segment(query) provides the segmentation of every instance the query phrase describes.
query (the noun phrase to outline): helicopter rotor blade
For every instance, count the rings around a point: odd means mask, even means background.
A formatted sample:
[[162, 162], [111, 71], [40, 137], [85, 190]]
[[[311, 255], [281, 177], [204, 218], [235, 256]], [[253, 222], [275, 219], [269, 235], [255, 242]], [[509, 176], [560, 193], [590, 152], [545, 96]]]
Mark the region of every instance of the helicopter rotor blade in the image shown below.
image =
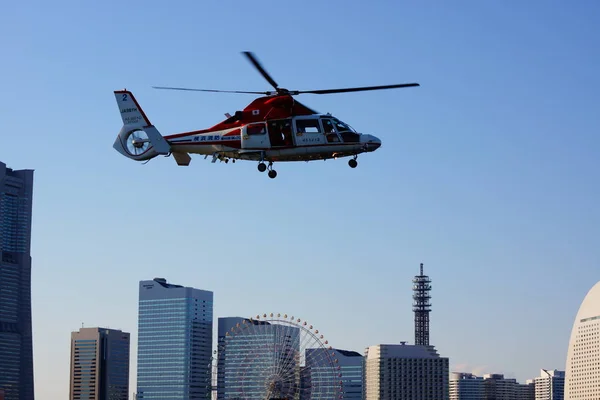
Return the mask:
[[262, 66], [256, 57], [253, 53], [248, 51], [245, 51], [241, 53], [244, 54], [253, 65], [270, 84], [277, 90], [279, 89], [278, 85], [274, 80], [266, 71]]
[[293, 91], [292, 94], [301, 94], [305, 93], [314, 94], [326, 94], [341, 93], [352, 92], [365, 91], [378, 90], [398, 88], [421, 86], [417, 83], [408, 83], [406, 84], [401, 84], [389, 85], [377, 86], [359, 87], [349, 88], [331, 89], [319, 90], [297, 91]]
[[178, 90], [185, 91], [191, 91], [212, 92], [231, 93], [254, 94], [266, 94], [266, 95], [270, 94], [270, 92], [262, 91], [263, 92], [253, 91], [237, 91], [223, 90], [201, 89], [189, 88], [171, 87], [153, 86], [154, 89]]

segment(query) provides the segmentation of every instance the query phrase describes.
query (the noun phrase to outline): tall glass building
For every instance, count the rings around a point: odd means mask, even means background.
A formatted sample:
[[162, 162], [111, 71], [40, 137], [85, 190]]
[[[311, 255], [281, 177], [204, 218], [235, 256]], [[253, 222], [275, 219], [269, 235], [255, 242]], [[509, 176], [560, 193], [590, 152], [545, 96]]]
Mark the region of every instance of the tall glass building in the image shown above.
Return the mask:
[[77, 332], [71, 332], [71, 347], [70, 400], [129, 400], [129, 388], [130, 334], [119, 330], [94, 327], [96, 328], [82, 328]]
[[34, 394], [31, 295], [31, 258], [30, 254], [33, 177], [33, 170], [12, 170], [0, 161], [0, 389], [6, 400], [34, 400]]
[[[361, 400], [363, 398], [364, 364], [364, 357], [359, 352], [337, 349], [310, 348], [312, 349], [306, 349], [306, 363], [308, 378], [314, 387], [338, 386], [337, 384], [340, 380], [343, 399]], [[335, 354], [335, 358], [339, 361], [335, 364], [341, 368], [332, 370], [330, 362], [326, 352]], [[312, 400], [320, 397], [317, 391], [308, 398]]]
[[246, 319], [246, 323], [250, 327], [243, 329], [236, 329], [237, 324], [242, 324], [245, 319], [241, 317], [226, 317], [218, 319], [218, 341], [217, 388], [217, 400], [224, 400], [240, 399], [249, 400], [262, 400], [266, 398], [287, 398], [292, 393], [298, 393], [300, 389], [300, 361], [297, 357], [300, 345], [300, 330], [294, 327], [272, 324], [266, 321], [250, 320]]
[[209, 367], [212, 353], [213, 307], [213, 292], [168, 283], [164, 278], [157, 278], [140, 282], [139, 289], [138, 342], [137, 377], [137, 400], [165, 400], [172, 399], [183, 400], [206, 399], [208, 394], [207, 383], [210, 379], [210, 371]]

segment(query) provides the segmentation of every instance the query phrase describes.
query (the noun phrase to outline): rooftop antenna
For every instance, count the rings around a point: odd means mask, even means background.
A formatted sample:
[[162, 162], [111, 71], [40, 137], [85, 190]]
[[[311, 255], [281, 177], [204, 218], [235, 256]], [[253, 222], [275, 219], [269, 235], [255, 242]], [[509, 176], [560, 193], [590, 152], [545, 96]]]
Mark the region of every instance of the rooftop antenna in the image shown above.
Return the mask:
[[420, 265], [420, 275], [415, 276], [413, 280], [413, 310], [415, 314], [415, 344], [418, 345], [429, 346], [429, 314], [431, 311], [430, 295], [431, 287], [431, 281], [428, 276], [424, 275], [423, 264], [422, 262]]

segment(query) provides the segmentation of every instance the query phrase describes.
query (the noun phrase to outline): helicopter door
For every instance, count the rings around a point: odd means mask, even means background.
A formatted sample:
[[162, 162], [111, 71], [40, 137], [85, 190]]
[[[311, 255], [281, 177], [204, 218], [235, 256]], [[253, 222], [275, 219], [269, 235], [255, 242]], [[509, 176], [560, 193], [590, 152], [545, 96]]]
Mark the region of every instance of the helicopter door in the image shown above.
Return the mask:
[[266, 124], [264, 123], [252, 123], [254, 124], [249, 124], [244, 127], [242, 133], [242, 149], [266, 149], [270, 147], [269, 137], [268, 139]]
[[268, 128], [268, 132], [269, 136], [270, 144], [273, 148], [278, 147], [290, 147], [294, 145], [293, 141], [292, 132], [292, 120], [288, 118], [287, 119], [273, 120], [269, 121]]

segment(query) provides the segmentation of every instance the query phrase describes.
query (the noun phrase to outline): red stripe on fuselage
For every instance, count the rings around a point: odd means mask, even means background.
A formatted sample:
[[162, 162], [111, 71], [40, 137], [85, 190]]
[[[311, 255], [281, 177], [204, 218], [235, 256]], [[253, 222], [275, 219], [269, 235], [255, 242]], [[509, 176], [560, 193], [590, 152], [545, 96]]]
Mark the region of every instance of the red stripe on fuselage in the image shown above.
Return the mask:
[[[216, 129], [212, 128], [201, 130], [193, 131], [182, 133], [174, 134], [167, 136], [163, 137], [168, 140], [169, 140], [186, 136], [195, 135], [218, 132], [229, 129], [233, 128], [235, 127], [230, 127], [232, 128], [227, 128], [223, 129], [223, 128]], [[220, 136], [241, 135], [241, 130], [237, 129], [239, 130], [234, 130], [225, 134], [224, 134]]]

